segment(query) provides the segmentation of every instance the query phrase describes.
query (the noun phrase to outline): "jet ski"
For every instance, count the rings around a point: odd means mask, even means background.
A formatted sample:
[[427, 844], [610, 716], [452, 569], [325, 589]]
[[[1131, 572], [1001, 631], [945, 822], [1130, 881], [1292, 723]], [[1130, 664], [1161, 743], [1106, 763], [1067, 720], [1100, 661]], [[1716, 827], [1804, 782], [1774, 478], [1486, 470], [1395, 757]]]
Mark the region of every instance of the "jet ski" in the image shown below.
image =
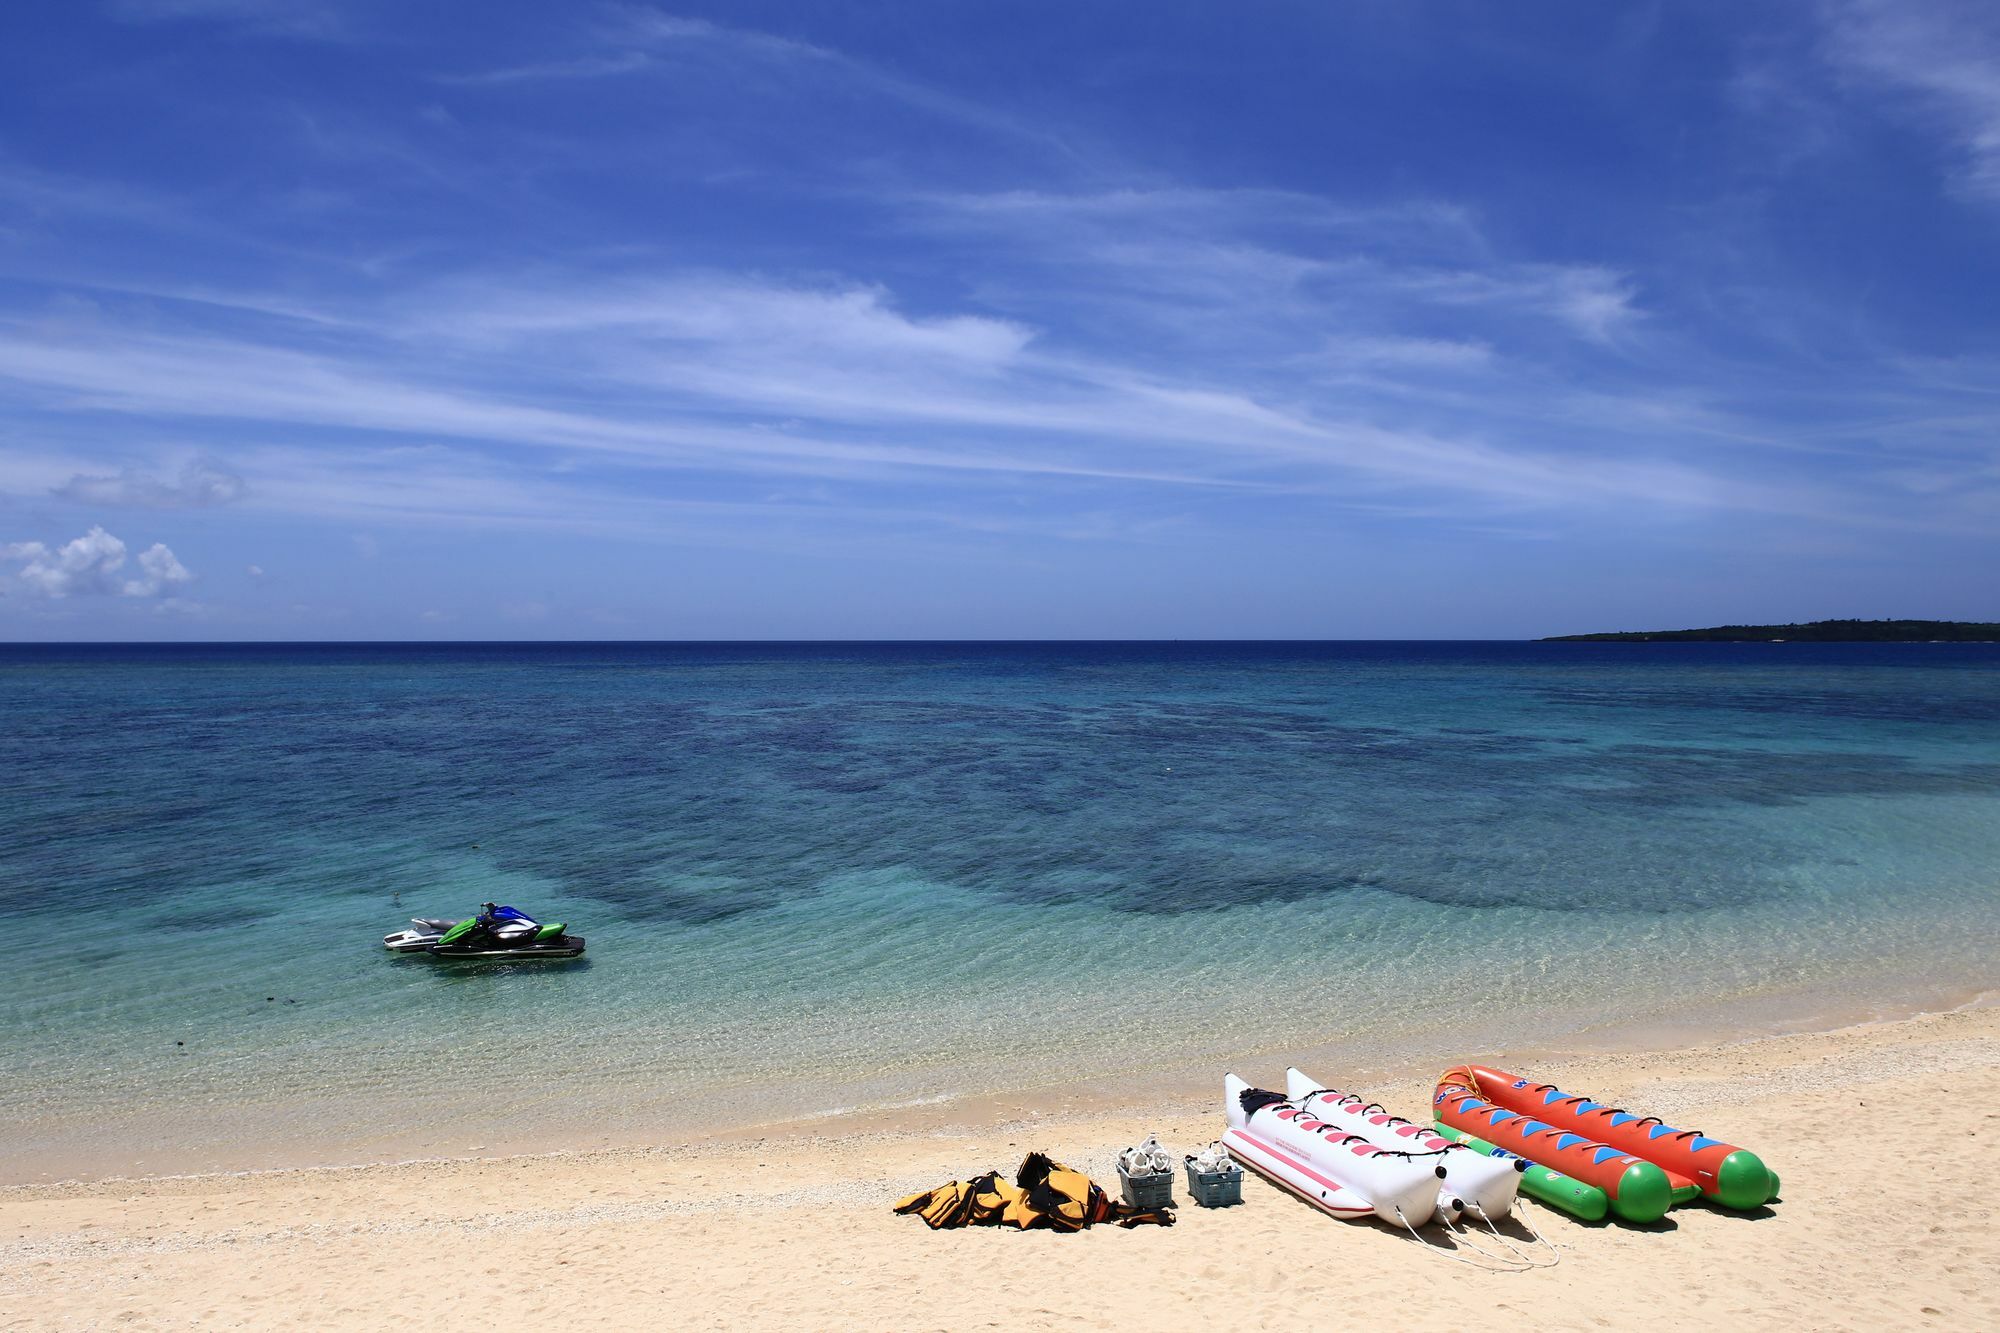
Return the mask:
[[424, 952], [457, 924], [456, 919], [440, 918], [411, 918], [411, 928], [398, 931], [384, 937], [384, 946], [391, 952], [403, 953]]
[[412, 928], [384, 937], [385, 947], [396, 953], [423, 952], [437, 958], [483, 960], [569, 959], [584, 953], [585, 939], [567, 934], [565, 923], [542, 924], [514, 908], [486, 902], [478, 916], [454, 923], [443, 919], [412, 918]]

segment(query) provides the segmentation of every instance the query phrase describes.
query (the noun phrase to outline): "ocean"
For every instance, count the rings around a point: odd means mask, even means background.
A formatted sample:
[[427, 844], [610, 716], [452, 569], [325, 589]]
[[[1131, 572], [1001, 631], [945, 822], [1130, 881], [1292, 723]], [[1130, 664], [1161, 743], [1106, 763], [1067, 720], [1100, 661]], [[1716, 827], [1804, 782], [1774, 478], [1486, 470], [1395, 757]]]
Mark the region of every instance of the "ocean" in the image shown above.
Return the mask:
[[[1376, 643], [633, 644], [0, 646], [0, 895], [13, 964], [0, 991], [0, 1180], [644, 1142], [850, 1113], [1074, 1089], [1139, 1098], [1307, 1052], [1333, 1073], [1668, 1032], [1728, 1037], [1956, 1003], [1995, 984], [2000, 924], [2000, 648], [1984, 645]], [[577, 964], [453, 965], [387, 955], [378, 940], [413, 915], [468, 915], [482, 900], [506, 901], [588, 937]]]

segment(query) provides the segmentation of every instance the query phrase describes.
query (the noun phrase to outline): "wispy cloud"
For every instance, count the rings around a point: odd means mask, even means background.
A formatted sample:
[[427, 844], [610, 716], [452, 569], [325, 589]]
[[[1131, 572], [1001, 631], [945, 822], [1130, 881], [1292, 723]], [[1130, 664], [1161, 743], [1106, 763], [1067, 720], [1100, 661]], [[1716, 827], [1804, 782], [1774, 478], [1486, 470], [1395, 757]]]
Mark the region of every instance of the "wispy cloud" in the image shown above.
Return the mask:
[[1074, 281], [1166, 308], [1192, 303], [1236, 308], [1265, 324], [1304, 312], [1316, 317], [1397, 319], [1420, 307], [1510, 319], [1526, 315], [1549, 321], [1595, 342], [1607, 343], [1642, 317], [1632, 276], [1607, 265], [1508, 260], [1496, 255], [1472, 218], [1460, 209], [1425, 201], [1369, 208], [1347, 207], [1313, 196], [1270, 190], [1202, 190], [1183, 188], [1058, 194], [1012, 191], [995, 194], [928, 194], [911, 198], [913, 223], [939, 232], [975, 237], [1060, 268]]
[[1927, 117], [1948, 139], [1963, 162], [1959, 182], [1967, 192], [1989, 200], [2000, 200], [2000, 10], [1981, 0], [1824, 0], [1828, 54], [1838, 65], [1857, 76], [1904, 94], [1918, 113]]
[[1639, 317], [1632, 280], [1626, 275], [1598, 265], [1557, 265], [1532, 263], [1473, 268], [1406, 271], [1386, 276], [1389, 285], [1406, 290], [1418, 298], [1444, 305], [1480, 306], [1538, 312], [1599, 343], [1607, 343]]
[[[1214, 484], [1215, 479], [1001, 447], [990, 442], [910, 443], [864, 436], [849, 440], [804, 430], [788, 415], [805, 407], [865, 406], [862, 395], [834, 388], [835, 371], [814, 382], [790, 382], [780, 361], [744, 371], [715, 356], [663, 362], [638, 354], [621, 377], [656, 394], [622, 414], [542, 405], [487, 383], [531, 367], [551, 400], [568, 400], [572, 392], [548, 379], [562, 371], [602, 373], [632, 349], [591, 339], [563, 343], [560, 360], [525, 350], [474, 366], [432, 367], [464, 377], [446, 388], [415, 382], [395, 367], [402, 349], [357, 341], [342, 355], [276, 348], [263, 343], [134, 329], [115, 334], [100, 327], [90, 339], [67, 342], [0, 336], [0, 380], [12, 379], [42, 404], [63, 409], [278, 423], [505, 443], [543, 450], [611, 454], [634, 464], [729, 471], [822, 471], [829, 476], [928, 469]], [[948, 394], [911, 398], [907, 381], [901, 412], [931, 419], [965, 417]], [[716, 419], [713, 404], [661, 401], [658, 394], [674, 390], [733, 407], [750, 421]], [[876, 421], [898, 415], [897, 404], [885, 404], [865, 414]], [[745, 350], [744, 342], [729, 339], [720, 350]], [[1033, 424], [1037, 415], [1023, 410], [1018, 424]]]
[[76, 474], [51, 490], [51, 494], [66, 500], [94, 505], [164, 509], [209, 507], [228, 504], [240, 499], [245, 491], [242, 477], [212, 461], [193, 460], [171, 481], [129, 466], [110, 475]]
[[[673, 14], [647, 6], [631, 5], [611, 8], [608, 20], [592, 25], [584, 35], [585, 48], [570, 55], [523, 64], [441, 76], [444, 82], [469, 87], [490, 87], [655, 74], [669, 77], [693, 65], [727, 75], [778, 75], [778, 88], [794, 90], [800, 85], [829, 84], [985, 133], [1028, 142], [1067, 158], [1076, 154], [1073, 138], [1048, 126], [832, 48], [790, 36]], [[738, 84], [739, 96], [750, 91]]]
[[585, 35], [594, 52], [580, 56], [447, 77], [448, 82], [477, 85], [614, 76], [658, 67], [671, 57], [690, 48], [704, 48], [708, 59], [747, 59], [778, 64], [818, 63], [863, 71], [871, 78], [882, 77], [874, 70], [827, 47], [758, 30], [730, 27], [699, 18], [677, 16], [643, 6], [631, 5], [611, 8], [608, 20], [592, 24]]
[[586, 55], [469, 73], [440, 76], [441, 82], [464, 87], [497, 86], [510, 84], [597, 78], [634, 73], [655, 67], [656, 58], [644, 50], [633, 49], [609, 54]]
[[[1617, 496], [1712, 504], [1729, 488], [1670, 462], [1602, 463], [1582, 471], [1535, 449], [1355, 418], [1352, 404], [1264, 401], [1257, 375], [1232, 385], [1233, 361], [1215, 365], [1194, 384], [1043, 340], [1020, 321], [956, 313], [918, 318], [896, 310], [879, 288], [806, 288], [687, 273], [646, 282], [457, 283], [420, 292], [404, 311], [377, 312], [371, 337], [348, 340], [340, 355], [155, 331], [94, 329], [88, 341], [0, 340], [0, 371], [72, 408], [329, 426], [603, 453], [646, 467], [890, 477], [918, 470], [1314, 491], [1415, 487], [1507, 504], [1567, 504]], [[1407, 370], [1484, 364], [1486, 355], [1440, 340], [1377, 338], [1373, 360]], [[620, 411], [548, 405], [591, 383], [619, 385]], [[432, 384], [417, 384], [397, 369], [415, 347], [459, 349], [431, 363]], [[493, 389], [530, 365], [545, 387], [542, 403]], [[1446, 305], [1508, 298], [1451, 286], [1438, 299]], [[1539, 285], [1517, 299], [1534, 308], [1547, 296]]]

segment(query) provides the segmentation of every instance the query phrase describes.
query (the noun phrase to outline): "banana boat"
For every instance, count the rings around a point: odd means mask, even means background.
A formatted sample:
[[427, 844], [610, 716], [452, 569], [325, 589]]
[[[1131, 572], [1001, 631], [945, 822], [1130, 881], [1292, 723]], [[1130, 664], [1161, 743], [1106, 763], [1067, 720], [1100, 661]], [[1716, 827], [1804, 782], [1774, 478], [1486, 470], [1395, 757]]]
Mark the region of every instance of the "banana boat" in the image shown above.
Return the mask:
[[1233, 1161], [1252, 1170], [1270, 1182], [1329, 1215], [1348, 1220], [1371, 1217], [1375, 1210], [1368, 1201], [1318, 1170], [1309, 1162], [1251, 1135], [1244, 1130], [1232, 1128], [1225, 1131], [1222, 1140]]
[[1673, 1179], [1694, 1184], [1702, 1196], [1726, 1208], [1754, 1209], [1777, 1197], [1779, 1181], [1756, 1154], [1693, 1130], [1679, 1130], [1654, 1117], [1644, 1117], [1493, 1068], [1474, 1065], [1452, 1072], [1468, 1076], [1474, 1094], [1498, 1107], [1555, 1127], [1566, 1137], [1578, 1134], [1655, 1164]]
[[1520, 1192], [1584, 1220], [1595, 1221], [1603, 1219], [1609, 1210], [1609, 1202], [1604, 1191], [1521, 1157], [1450, 1126], [1439, 1124], [1437, 1130], [1440, 1136], [1487, 1156], [1519, 1163], [1526, 1168], [1521, 1174], [1519, 1186]]
[[[1379, 1147], [1397, 1147], [1439, 1154], [1444, 1170], [1439, 1206], [1493, 1221], [1511, 1213], [1527, 1162], [1519, 1158], [1498, 1158], [1466, 1148], [1424, 1126], [1391, 1114], [1381, 1106], [1364, 1102], [1361, 1097], [1330, 1089], [1293, 1067], [1287, 1070], [1287, 1092], [1291, 1103], [1343, 1131], [1361, 1136]], [[1451, 1208], [1455, 1200], [1461, 1209]]]
[[1373, 1215], [1393, 1225], [1421, 1226], [1431, 1220], [1439, 1205], [1439, 1183], [1446, 1175], [1441, 1152], [1387, 1149], [1304, 1110], [1281, 1094], [1252, 1087], [1232, 1073], [1224, 1080], [1225, 1141], [1234, 1156], [1240, 1146], [1249, 1151], [1236, 1159], [1322, 1210], [1345, 1216]]
[[[1470, 1134], [1603, 1191], [1611, 1211], [1628, 1222], [1647, 1223], [1661, 1219], [1676, 1200], [1677, 1186], [1660, 1166], [1629, 1153], [1495, 1103], [1485, 1097], [1473, 1072], [1461, 1067], [1442, 1074], [1434, 1095], [1434, 1113], [1441, 1124]], [[1681, 1181], [1689, 1198], [1696, 1191], [1692, 1181]]]

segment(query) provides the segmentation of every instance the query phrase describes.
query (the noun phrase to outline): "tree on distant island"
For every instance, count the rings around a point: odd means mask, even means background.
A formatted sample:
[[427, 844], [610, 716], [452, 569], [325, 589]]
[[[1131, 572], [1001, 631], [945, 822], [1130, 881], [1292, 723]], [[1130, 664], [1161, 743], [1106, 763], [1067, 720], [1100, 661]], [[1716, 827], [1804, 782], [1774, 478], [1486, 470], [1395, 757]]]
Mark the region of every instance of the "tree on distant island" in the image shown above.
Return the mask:
[[1772, 625], [1729, 625], [1709, 628], [1657, 631], [1605, 632], [1545, 637], [1541, 642], [1641, 642], [1664, 641], [1756, 642], [2000, 642], [2000, 623], [1921, 620], [1868, 620], [1848, 619]]

